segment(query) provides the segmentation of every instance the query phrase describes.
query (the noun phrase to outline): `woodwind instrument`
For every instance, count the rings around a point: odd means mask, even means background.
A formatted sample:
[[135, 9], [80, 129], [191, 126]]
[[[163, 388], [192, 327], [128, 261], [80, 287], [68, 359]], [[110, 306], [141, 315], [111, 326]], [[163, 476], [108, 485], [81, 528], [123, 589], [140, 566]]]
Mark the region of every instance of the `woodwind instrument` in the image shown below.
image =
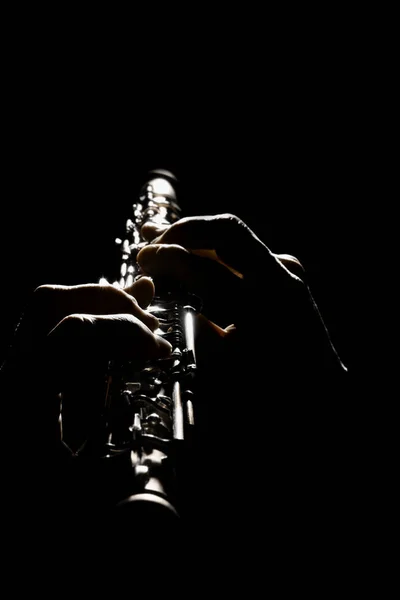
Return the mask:
[[[147, 527], [149, 522], [162, 526], [182, 520], [187, 510], [190, 451], [194, 425], [194, 395], [192, 387], [196, 371], [195, 334], [195, 317], [200, 308], [199, 298], [161, 278], [155, 282], [155, 296], [148, 310], [159, 320], [159, 329], [155, 332], [169, 341], [173, 348], [171, 357], [150, 361], [120, 362], [113, 360], [109, 363], [104, 408], [98, 433], [88, 446], [87, 455], [100, 455], [103, 491], [109, 505], [118, 517], [128, 518], [135, 523], [135, 527]], [[125, 238], [116, 240], [121, 250], [120, 278], [113, 284], [124, 289], [142, 275], [136, 261], [137, 252], [148, 243], [141, 235], [142, 226], [150, 222], [161, 225], [172, 224], [180, 218], [181, 212], [176, 195], [176, 180], [171, 173], [162, 170], [150, 172], [132, 208], [132, 216], [127, 220]]]

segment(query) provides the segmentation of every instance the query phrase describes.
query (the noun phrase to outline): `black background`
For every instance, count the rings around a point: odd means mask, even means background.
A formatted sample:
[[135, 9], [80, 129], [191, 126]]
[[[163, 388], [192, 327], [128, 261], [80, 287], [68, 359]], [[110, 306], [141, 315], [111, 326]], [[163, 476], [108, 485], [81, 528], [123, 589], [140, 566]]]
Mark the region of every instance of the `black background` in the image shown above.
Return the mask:
[[[150, 5], [151, 16], [111, 14], [110, 8], [73, 11], [62, 8], [63, 14], [18, 6], [12, 18], [4, 18], [3, 40], [1, 132], [2, 156], [0, 239], [1, 272], [0, 359], [4, 355], [22, 310], [36, 286], [45, 283], [75, 284], [98, 281], [103, 274], [113, 280], [120, 266], [113, 239], [121, 235], [148, 168], [171, 168], [181, 181], [181, 203], [184, 215], [232, 212], [241, 217], [273, 251], [295, 254], [305, 266], [311, 288], [338, 352], [351, 371], [361, 364], [362, 385], [353, 396], [362, 403], [360, 418], [368, 483], [362, 505], [368, 507], [365, 532], [371, 538], [371, 521], [387, 518], [387, 497], [382, 490], [392, 478], [376, 474], [394, 453], [392, 449], [379, 461], [380, 449], [397, 436], [387, 436], [390, 393], [382, 398], [380, 377], [375, 395], [372, 391], [376, 357], [383, 347], [372, 342], [372, 323], [387, 332], [380, 322], [387, 308], [380, 309], [374, 295], [387, 299], [377, 280], [382, 263], [394, 264], [388, 252], [390, 224], [397, 226], [394, 209], [396, 200], [391, 183], [398, 169], [395, 161], [397, 108], [395, 51], [394, 18], [385, 6], [379, 14], [376, 6], [350, 7], [260, 7], [260, 11], [238, 4], [227, 12], [197, 5], [182, 7], [167, 19]], [[373, 365], [365, 370], [364, 352]], [[375, 510], [383, 498], [385, 511]]]
[[[136, 135], [128, 130], [104, 131], [79, 114], [76, 122], [72, 116], [52, 128], [26, 125], [8, 158], [7, 189], [4, 194], [2, 229], [3, 280], [1, 330], [3, 351], [19, 315], [34, 288], [43, 283], [74, 284], [97, 281], [103, 275], [112, 280], [118, 276], [119, 256], [113, 239], [124, 236], [125, 223], [149, 168], [170, 168], [181, 181], [180, 196], [183, 215], [231, 212], [242, 218], [274, 252], [286, 252], [297, 256], [306, 268], [314, 295], [340, 353], [347, 361], [351, 303], [349, 284], [353, 264], [350, 254], [351, 218], [358, 175], [349, 155], [348, 141], [342, 140], [339, 131], [312, 112], [316, 122], [303, 127], [286, 116], [275, 116], [273, 127], [250, 121], [252, 117], [237, 119], [228, 110], [204, 129], [200, 123], [190, 122], [185, 133], [168, 124], [168, 113], [160, 118], [161, 127], [144, 128]], [[264, 288], [262, 271], [260, 279]]]
[[78, 50], [71, 38], [61, 51], [36, 39], [32, 46], [14, 44], [4, 79], [2, 216], [1, 220], [2, 308], [0, 323], [1, 354], [5, 351], [20, 313], [34, 288], [43, 283], [75, 284], [97, 280], [104, 275], [113, 280], [118, 271], [118, 257], [114, 244], [115, 237], [123, 235], [125, 222], [148, 168], [170, 168], [180, 180], [183, 215], [231, 212], [242, 218], [274, 252], [295, 254], [306, 268], [311, 288], [340, 355], [350, 367], [353, 360], [351, 341], [355, 307], [353, 297], [359, 259], [354, 250], [366, 214], [376, 199], [380, 179], [379, 128], [374, 111], [377, 72], [373, 43], [367, 44], [354, 23], [321, 21], [320, 26], [297, 27], [293, 14], [290, 23], [280, 20], [279, 35], [270, 22], [268, 31], [236, 30], [230, 35], [213, 30], [213, 48], [208, 47], [206, 36], [197, 40], [189, 50], [182, 39], [174, 54], [164, 55], [165, 44], [154, 48], [151, 60], [145, 60], [143, 48], [114, 47], [88, 44], [82, 34]]

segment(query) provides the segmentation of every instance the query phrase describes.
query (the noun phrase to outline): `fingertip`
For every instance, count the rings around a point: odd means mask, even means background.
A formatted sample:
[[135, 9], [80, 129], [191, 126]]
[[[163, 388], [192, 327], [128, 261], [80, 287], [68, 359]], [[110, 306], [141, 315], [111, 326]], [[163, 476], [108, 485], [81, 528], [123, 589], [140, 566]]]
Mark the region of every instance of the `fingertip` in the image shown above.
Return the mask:
[[302, 264], [299, 260], [299, 259], [294, 256], [290, 254], [279, 254], [275, 255], [285, 264], [285, 263], [290, 264], [294, 264], [299, 268], [301, 268], [304, 272], [304, 268]]
[[142, 276], [130, 286], [124, 288], [124, 291], [135, 299], [141, 308], [147, 308], [151, 302], [154, 296], [155, 291], [155, 287], [152, 278], [148, 276]]
[[137, 262], [142, 269], [147, 272], [152, 272], [152, 267], [154, 267], [154, 259], [157, 255], [159, 250], [159, 246], [155, 246], [152, 244], [147, 246], [146, 246], [139, 251], [136, 258]]
[[304, 280], [306, 276], [306, 272], [304, 267], [300, 261], [294, 256], [289, 254], [273, 254], [285, 268], [293, 275], [297, 277], [302, 280]]
[[147, 241], [152, 241], [163, 233], [168, 229], [169, 225], [164, 225], [156, 224], [151, 222], [147, 222], [142, 226], [141, 231], [142, 237]]
[[171, 355], [173, 349], [171, 344], [164, 338], [160, 336], [157, 337], [158, 347], [160, 352], [160, 356], [163, 357], [167, 357]]
[[153, 248], [152, 245], [148, 245], [150, 246], [145, 246], [139, 250], [139, 251], [136, 257], [137, 262], [142, 268], [146, 261], [146, 257], [150, 254], [151, 256], [153, 252]]

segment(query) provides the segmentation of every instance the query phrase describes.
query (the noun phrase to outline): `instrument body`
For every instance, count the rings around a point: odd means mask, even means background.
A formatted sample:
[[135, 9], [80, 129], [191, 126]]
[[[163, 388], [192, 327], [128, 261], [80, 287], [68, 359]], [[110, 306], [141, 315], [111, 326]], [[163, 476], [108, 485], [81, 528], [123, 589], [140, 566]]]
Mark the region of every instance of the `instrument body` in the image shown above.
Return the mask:
[[[195, 340], [195, 317], [200, 308], [200, 299], [168, 281], [155, 281], [156, 295], [148, 309], [159, 320], [159, 328], [155, 333], [164, 336], [173, 346], [172, 355], [166, 359], [140, 362], [136, 361], [120, 363], [114, 360], [109, 363], [104, 408], [99, 435], [91, 447], [101, 458], [102, 468], [107, 474], [106, 480], [111, 504], [119, 508], [118, 512], [140, 508], [139, 514], [160, 514], [163, 520], [183, 516], [186, 510], [185, 479], [194, 429], [193, 383], [196, 371]], [[137, 252], [148, 243], [141, 235], [142, 226], [150, 221], [157, 224], [171, 224], [180, 218], [180, 208], [177, 203], [173, 175], [164, 171], [149, 173], [149, 178], [141, 190], [138, 201], [133, 204], [133, 216], [126, 221], [126, 236], [124, 240], [117, 239], [122, 254], [119, 280], [114, 283], [117, 287], [126, 288], [142, 275], [136, 261]]]

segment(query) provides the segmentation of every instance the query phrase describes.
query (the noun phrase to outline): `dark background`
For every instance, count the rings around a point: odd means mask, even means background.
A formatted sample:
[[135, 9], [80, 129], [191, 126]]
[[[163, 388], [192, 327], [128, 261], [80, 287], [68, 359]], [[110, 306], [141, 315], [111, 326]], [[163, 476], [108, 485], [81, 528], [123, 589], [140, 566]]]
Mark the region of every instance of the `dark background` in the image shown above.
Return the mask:
[[344, 360], [349, 361], [349, 329], [351, 321], [351, 301], [349, 287], [353, 262], [350, 255], [351, 215], [357, 200], [356, 189], [360, 166], [354, 157], [348, 135], [342, 137], [337, 115], [334, 124], [318, 109], [308, 107], [307, 126], [287, 115], [266, 116], [266, 124], [251, 119], [250, 112], [237, 119], [228, 107], [205, 128], [195, 120], [188, 122], [186, 131], [179, 130], [168, 123], [168, 114], [160, 116], [160, 127], [149, 126], [136, 133], [122, 123], [113, 131], [105, 131], [91, 122], [93, 116], [69, 115], [49, 126], [50, 116], [46, 111], [46, 124], [16, 123], [16, 136], [7, 159], [7, 189], [3, 190], [2, 246], [3, 272], [1, 327], [1, 351], [5, 349], [16, 321], [33, 289], [43, 283], [74, 284], [97, 281], [103, 275], [112, 280], [118, 276], [119, 255], [114, 243], [116, 237], [124, 235], [124, 225], [149, 168], [170, 168], [180, 180], [180, 197], [183, 215], [231, 212], [242, 218], [274, 252], [295, 254], [307, 269], [312, 290], [336, 345]]
[[[359, 444], [367, 456], [368, 482], [365, 497], [374, 501], [368, 513], [380, 520], [387, 515], [386, 474], [374, 477], [395, 453], [390, 449], [380, 461], [380, 448], [397, 438], [387, 434], [392, 395], [371, 392], [377, 354], [389, 346], [372, 342], [373, 321], [386, 334], [381, 317], [392, 314], [379, 304], [386, 298], [378, 279], [381, 263], [393, 263], [388, 251], [390, 224], [397, 228], [395, 187], [398, 109], [395, 53], [398, 33], [391, 30], [396, 20], [385, 5], [380, 15], [377, 7], [287, 6], [255, 9], [238, 4], [226, 11], [198, 5], [178, 9], [173, 29], [156, 8], [149, 17], [104, 13], [97, 7], [86, 16], [81, 8], [58, 15], [36, 7], [17, 7], [13, 19], [3, 18], [1, 117], [2, 163], [0, 222], [1, 297], [0, 310], [0, 359], [10, 342], [18, 319], [35, 286], [45, 283], [74, 284], [97, 281], [103, 274], [113, 279], [119, 268], [113, 239], [123, 234], [125, 222], [148, 168], [171, 168], [182, 182], [181, 204], [185, 215], [231, 211], [245, 220], [273, 251], [295, 254], [306, 268], [312, 291], [342, 359], [354, 373], [359, 364], [363, 382], [354, 395], [366, 441]], [[371, 521], [368, 516], [366, 532], [371, 539]], [[384, 497], [385, 510], [376, 509]], [[390, 547], [379, 540], [376, 548]]]
[[[35, 286], [45, 283], [74, 284], [97, 281], [103, 274], [113, 280], [118, 271], [118, 258], [113, 239], [121, 235], [148, 168], [169, 168], [180, 178], [183, 215], [235, 212], [276, 252], [295, 254], [306, 268], [311, 288], [340, 355], [350, 367], [354, 359], [351, 340], [357, 307], [353, 299], [361, 253], [357, 240], [366, 217], [377, 200], [381, 177], [381, 146], [376, 143], [381, 125], [377, 118], [376, 92], [380, 76], [373, 39], [364, 39], [360, 22], [340, 20], [340, 27], [323, 19], [318, 28], [304, 18], [299, 29], [293, 15], [289, 22], [281, 18], [279, 35], [270, 21], [267, 30], [237, 29], [229, 36], [213, 30], [213, 45], [210, 50], [206, 34], [188, 49], [183, 39], [173, 55], [164, 56], [165, 44], [154, 48], [154, 58], [144, 61], [143, 46], [118, 54], [120, 46], [86, 45], [80, 54], [71, 38], [62, 50], [35, 40], [34, 46], [14, 44], [4, 77], [2, 215], [1, 221], [2, 305], [0, 324], [0, 350], [3, 355], [20, 314]], [[81, 35], [79, 50], [87, 43]]]

